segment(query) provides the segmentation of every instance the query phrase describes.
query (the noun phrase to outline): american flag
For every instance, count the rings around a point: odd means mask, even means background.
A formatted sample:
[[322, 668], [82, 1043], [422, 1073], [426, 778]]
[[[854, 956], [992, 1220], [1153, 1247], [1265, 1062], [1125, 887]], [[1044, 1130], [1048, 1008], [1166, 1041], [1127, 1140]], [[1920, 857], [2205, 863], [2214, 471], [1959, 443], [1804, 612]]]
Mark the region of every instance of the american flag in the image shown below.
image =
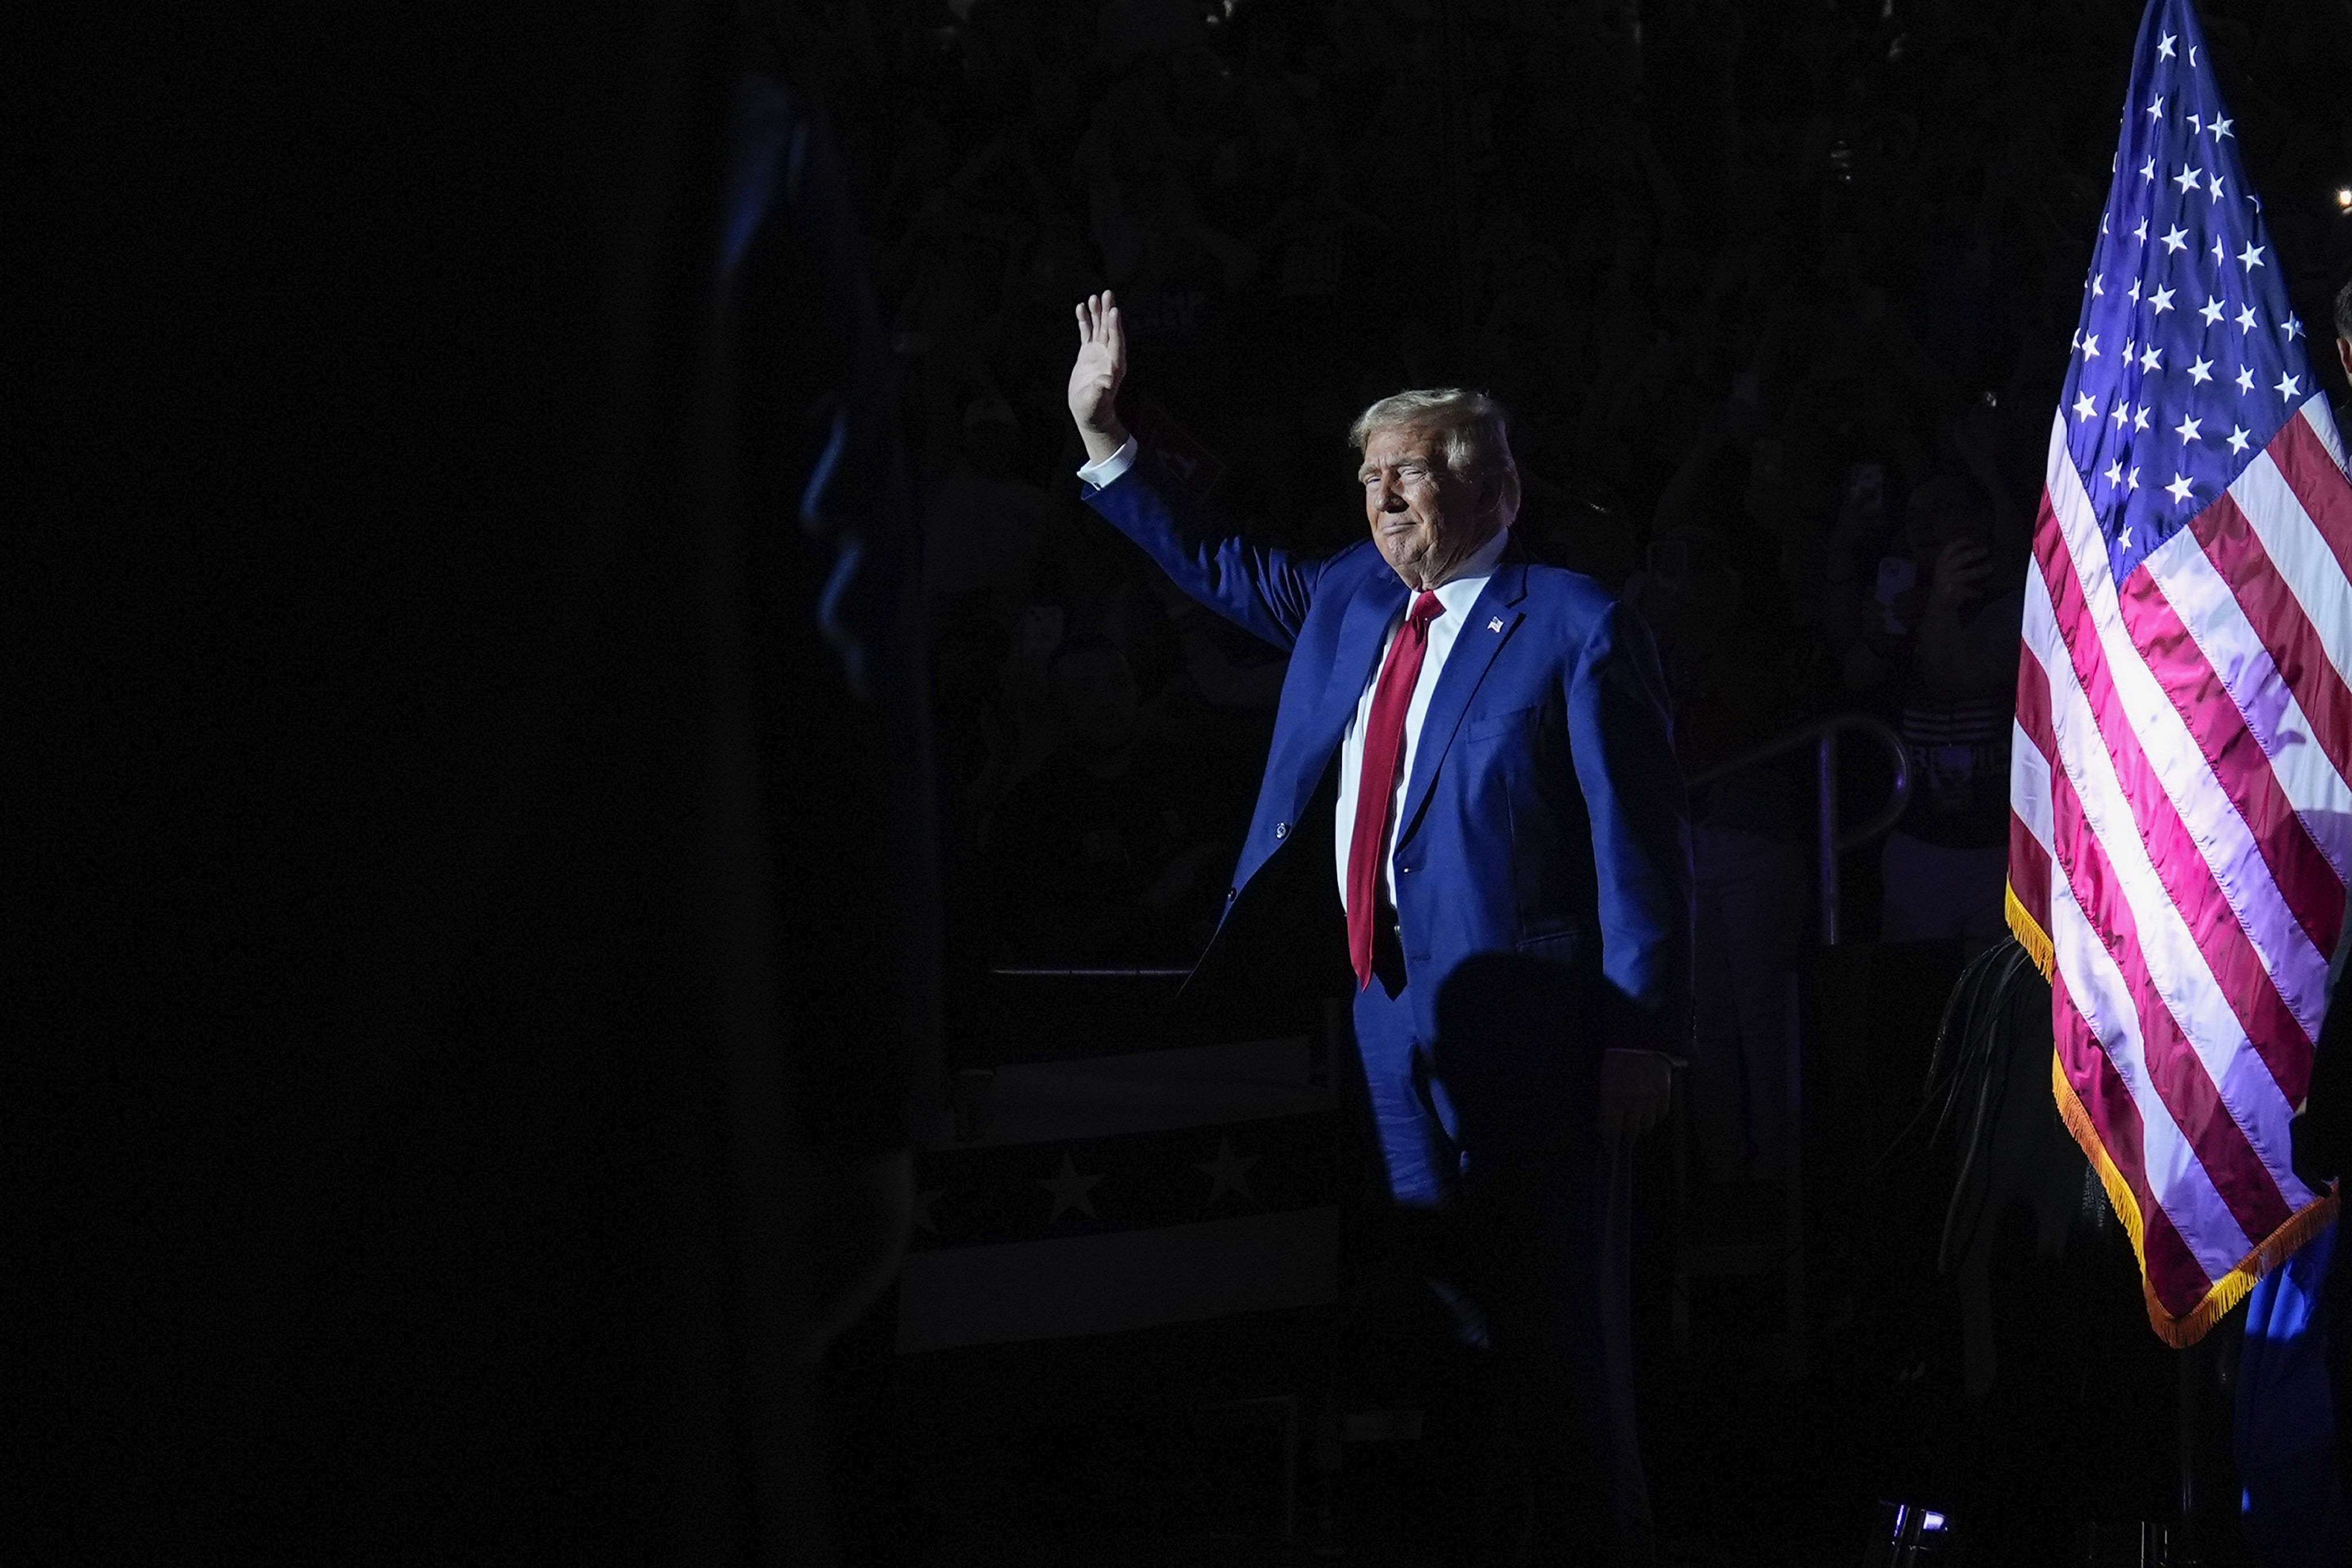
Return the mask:
[[2332, 1216], [2335, 1199], [2299, 1184], [2290, 1166], [2289, 1122], [2306, 1095], [2352, 847], [2352, 485], [2285, 287], [2190, 0], [2152, 0], [2138, 33], [2117, 155], [2051, 442], [2026, 592], [2012, 776], [2010, 922], [2053, 982], [2055, 1097], [2136, 1243], [2152, 1324], [2169, 1344], [2190, 1345], [2269, 1269]]

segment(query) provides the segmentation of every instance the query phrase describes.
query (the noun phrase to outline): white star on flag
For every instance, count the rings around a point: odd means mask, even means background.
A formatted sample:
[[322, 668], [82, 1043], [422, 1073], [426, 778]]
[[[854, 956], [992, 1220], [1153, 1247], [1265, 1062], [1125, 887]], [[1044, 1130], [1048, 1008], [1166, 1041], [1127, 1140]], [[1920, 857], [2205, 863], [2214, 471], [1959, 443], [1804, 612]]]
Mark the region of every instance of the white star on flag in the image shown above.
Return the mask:
[[2159, 315], [2171, 310], [2175, 290], [2168, 289], [2158, 289], [2151, 297], [2154, 311]]
[[2291, 315], [2282, 328], [2290, 342], [2294, 341], [2303, 333], [2303, 327], [2298, 317]]
[[2173, 481], [2164, 487], [2169, 492], [2176, 502], [2185, 501], [2193, 488], [2192, 481], [2177, 473]]
[[2187, 373], [2194, 384], [2201, 385], [2210, 381], [2210, 361], [2200, 358], [2193, 363], [2189, 368]]
[[1216, 1158], [1211, 1162], [1195, 1163], [1194, 1168], [1212, 1177], [1212, 1187], [1205, 1203], [1213, 1205], [1222, 1194], [1230, 1191], [1241, 1198], [1255, 1201], [1247, 1184], [1247, 1173], [1259, 1160], [1259, 1156], [1239, 1156], [1232, 1148], [1229, 1140], [1220, 1137]]
[[2242, 309], [2236, 320], [2242, 331], [2250, 331], [2257, 323], [2258, 319], [2254, 308], [2250, 304]]
[[2284, 398], [2291, 402], [2299, 395], [2299, 378], [2292, 375], [2284, 375], [2274, 389], [2280, 393]]
[[2249, 275], [2254, 268], [2265, 265], [2262, 258], [2266, 247], [2255, 246], [2249, 242], [2248, 247], [2238, 258]]
[[2177, 35], [2164, 35], [2159, 39], [2158, 50], [2160, 58], [2174, 58]]
[[2077, 417], [2085, 420], [2095, 417], [2097, 412], [2095, 401], [2088, 393], [2083, 393], [2077, 399], [2074, 406]]
[[2235, 379], [2236, 385], [2242, 394], [2249, 394], [2254, 389], [2252, 371], [2249, 368], [2242, 368]]
[[2223, 307], [2218, 298], [2210, 297], [2207, 304], [2200, 308], [2200, 313], [2204, 317], [2208, 327], [2217, 323], [2224, 312]]
[[2200, 439], [2200, 431], [2201, 420], [2192, 417], [2185, 417], [2181, 425], [2174, 427], [2175, 433], [2180, 436], [2184, 444]]
[[1048, 1223], [1057, 1219], [1066, 1211], [1076, 1208], [1089, 1217], [1098, 1217], [1090, 1198], [1091, 1188], [1104, 1178], [1100, 1174], [1084, 1175], [1076, 1172], [1071, 1155], [1065, 1152], [1060, 1172], [1052, 1179], [1039, 1179], [1036, 1184], [1053, 1194], [1055, 1202]]
[[2249, 444], [2248, 433], [2242, 427], [2233, 426], [2228, 441], [2231, 453], [2235, 455], [2244, 453]]
[[2174, 183], [2180, 187], [2184, 194], [2195, 188], [2201, 181], [2204, 172], [2201, 168], [2192, 168], [2184, 164], [2181, 174], [2175, 177]]
[[2185, 230], [2177, 226], [2160, 237], [2169, 252], [2178, 252], [2186, 248]]

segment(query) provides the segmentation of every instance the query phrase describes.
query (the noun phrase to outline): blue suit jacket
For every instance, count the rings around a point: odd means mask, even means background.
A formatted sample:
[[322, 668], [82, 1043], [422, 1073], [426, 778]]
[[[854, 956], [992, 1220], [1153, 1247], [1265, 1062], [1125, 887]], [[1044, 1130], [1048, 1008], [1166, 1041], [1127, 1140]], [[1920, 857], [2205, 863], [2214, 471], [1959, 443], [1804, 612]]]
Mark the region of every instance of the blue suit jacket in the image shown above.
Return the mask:
[[[1394, 856], [1398, 924], [1424, 1041], [1441, 1038], [1438, 1012], [1447, 983], [1476, 960], [1530, 959], [1590, 981], [1574, 994], [1584, 1018], [1552, 1021], [1590, 1042], [1673, 1045], [1657, 1032], [1681, 1017], [1689, 982], [1690, 875], [1684, 789], [1654, 647], [1640, 620], [1587, 576], [1507, 553], [1468, 616], [1436, 683], [1418, 743]], [[1146, 551], [1191, 596], [1291, 655], [1266, 770], [1213, 952], [1230, 937], [1269, 862], [1305, 836], [1318, 873], [1335, 883], [1328, 819], [1301, 826], [1408, 592], [1369, 539], [1326, 557], [1307, 557], [1247, 542], [1204, 505], [1185, 500], [1148, 449], [1125, 476], [1086, 495], [1089, 504]]]

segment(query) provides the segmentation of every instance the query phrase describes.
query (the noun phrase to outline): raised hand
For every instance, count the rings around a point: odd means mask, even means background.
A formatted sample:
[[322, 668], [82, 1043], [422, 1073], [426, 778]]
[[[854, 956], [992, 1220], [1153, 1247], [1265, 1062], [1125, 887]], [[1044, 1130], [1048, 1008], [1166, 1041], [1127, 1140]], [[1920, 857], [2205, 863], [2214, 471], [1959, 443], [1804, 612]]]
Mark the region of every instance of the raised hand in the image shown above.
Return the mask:
[[1127, 361], [1123, 323], [1113, 295], [1108, 291], [1089, 297], [1076, 307], [1080, 343], [1068, 384], [1068, 405], [1091, 461], [1100, 461], [1112, 456], [1127, 442], [1128, 433], [1117, 416], [1116, 398], [1126, 374]]
[[1931, 605], [1956, 611], [1982, 594], [1981, 585], [1991, 572], [1990, 559], [1982, 545], [1966, 539], [1948, 542], [1936, 559], [1930, 593]]

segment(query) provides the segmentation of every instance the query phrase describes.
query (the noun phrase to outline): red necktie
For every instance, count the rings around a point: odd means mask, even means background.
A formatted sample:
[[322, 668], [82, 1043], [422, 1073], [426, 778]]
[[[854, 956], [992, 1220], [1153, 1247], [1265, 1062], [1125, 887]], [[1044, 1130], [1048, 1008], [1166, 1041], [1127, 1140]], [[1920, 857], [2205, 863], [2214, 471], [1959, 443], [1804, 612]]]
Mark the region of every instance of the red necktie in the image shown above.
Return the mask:
[[1428, 624], [1444, 610], [1433, 591], [1423, 591], [1412, 605], [1406, 620], [1390, 647], [1378, 678], [1368, 718], [1347, 872], [1347, 925], [1351, 961], [1361, 989], [1369, 984], [1373, 973], [1374, 931], [1381, 892], [1381, 867], [1386, 854], [1388, 824], [1403, 745], [1407, 714], [1426, 651]]

